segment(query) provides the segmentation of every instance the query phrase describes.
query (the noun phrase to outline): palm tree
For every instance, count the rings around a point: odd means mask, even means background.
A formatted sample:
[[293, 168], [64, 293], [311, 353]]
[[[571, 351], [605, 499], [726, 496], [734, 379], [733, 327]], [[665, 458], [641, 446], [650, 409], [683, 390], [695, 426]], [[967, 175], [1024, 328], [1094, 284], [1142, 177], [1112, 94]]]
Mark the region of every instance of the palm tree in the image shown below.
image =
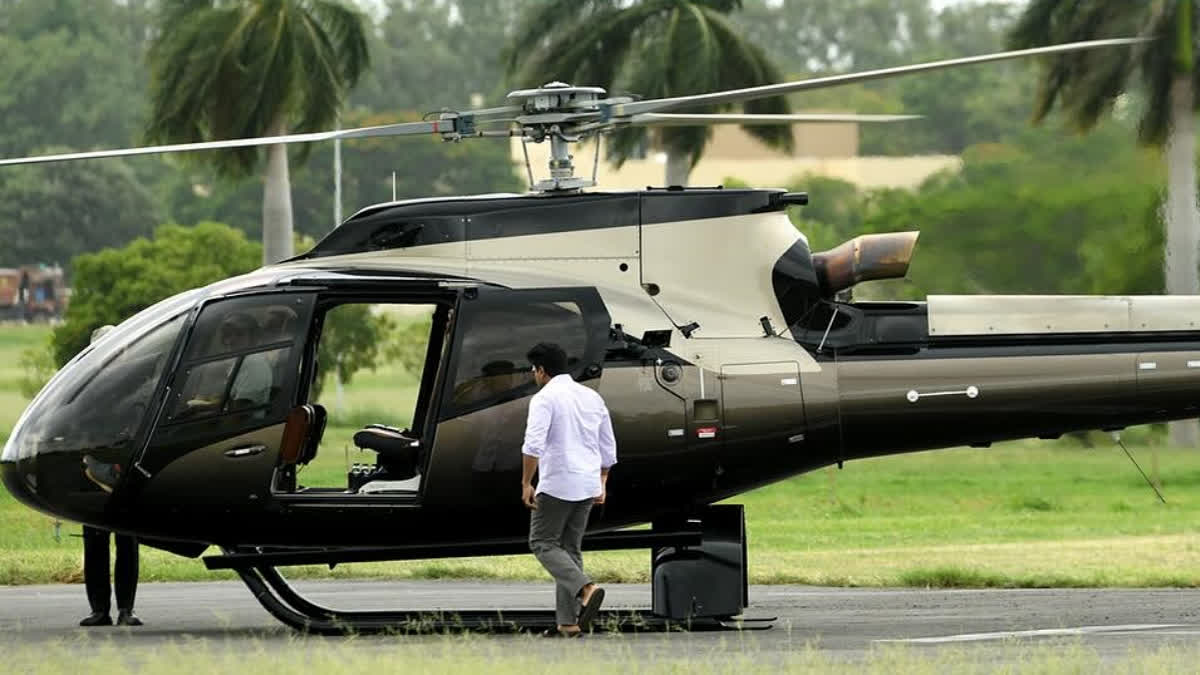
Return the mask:
[[[611, 92], [618, 87], [645, 97], [670, 97], [781, 82], [781, 73], [758, 46], [745, 40], [725, 16], [742, 5], [742, 0], [557, 0], [548, 0], [527, 14], [504, 55], [511, 81], [527, 88], [560, 79], [578, 85], [605, 87]], [[672, 127], [659, 130], [659, 144], [667, 154], [666, 185], [685, 185], [712, 131], [705, 127]], [[608, 153], [620, 164], [634, 153], [643, 140], [642, 131], [630, 130], [615, 134]], [[792, 138], [790, 126], [745, 126], [747, 131], [770, 145], [790, 150]], [[741, 104], [746, 113], [786, 113], [790, 110], [785, 98], [771, 98]]]
[[[181, 143], [320, 131], [332, 127], [347, 93], [366, 69], [368, 57], [362, 14], [333, 0], [164, 0], [161, 31], [149, 48], [152, 77], [152, 112], [147, 134], [150, 143]], [[292, 256], [292, 212], [286, 145], [266, 146], [263, 213], [264, 264], [276, 262]], [[255, 147], [207, 154], [203, 157], [223, 175], [237, 178], [253, 172], [260, 158]]]
[[[1164, 271], [1168, 294], [1200, 294], [1198, 254], [1200, 243], [1200, 214], [1196, 205], [1194, 58], [1193, 42], [1194, 0], [1115, 1], [1109, 0], [1032, 0], [1011, 33], [1015, 49], [1078, 40], [1137, 35], [1158, 38], [1131, 50], [1098, 50], [1055, 56], [1044, 71], [1034, 113], [1035, 122], [1045, 118], [1057, 102], [1081, 129], [1091, 129], [1119, 98], [1134, 88], [1146, 97], [1145, 110], [1140, 122], [1139, 137], [1143, 143], [1166, 147], [1168, 186], [1165, 208], [1166, 229]], [[1200, 428], [1192, 421], [1171, 424], [1171, 442], [1180, 446], [1195, 446], [1200, 440]]]

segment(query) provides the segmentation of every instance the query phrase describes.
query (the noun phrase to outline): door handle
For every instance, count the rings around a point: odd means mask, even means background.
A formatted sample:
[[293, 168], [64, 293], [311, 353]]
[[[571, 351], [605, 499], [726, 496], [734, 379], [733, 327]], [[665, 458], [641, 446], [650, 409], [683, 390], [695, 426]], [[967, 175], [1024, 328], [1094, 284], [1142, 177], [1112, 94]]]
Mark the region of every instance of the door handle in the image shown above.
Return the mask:
[[244, 446], [228, 450], [224, 453], [226, 457], [233, 458], [238, 458], [256, 455], [260, 454], [266, 450], [266, 446], [261, 444]]

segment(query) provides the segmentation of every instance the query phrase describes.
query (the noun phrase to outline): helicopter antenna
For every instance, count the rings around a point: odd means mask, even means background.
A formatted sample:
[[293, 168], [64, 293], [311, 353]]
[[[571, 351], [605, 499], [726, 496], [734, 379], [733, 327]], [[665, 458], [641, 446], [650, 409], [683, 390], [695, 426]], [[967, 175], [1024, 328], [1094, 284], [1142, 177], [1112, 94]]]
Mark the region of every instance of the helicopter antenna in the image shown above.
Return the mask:
[[602, 134], [597, 134], [595, 138], [596, 145], [595, 149], [593, 165], [592, 181], [593, 185], [597, 183], [598, 171], [598, 166], [600, 154]]
[[535, 182], [529, 157], [527, 146], [527, 140], [522, 137], [521, 144], [528, 176], [529, 184], [531, 190], [534, 189]]
[[393, 202], [397, 201], [397, 184], [396, 171], [392, 171], [392, 200]]
[[[334, 172], [335, 176], [334, 189], [334, 228], [336, 228], [342, 223], [342, 171], [341, 138], [334, 138]], [[336, 129], [340, 131], [340, 115], [339, 113]]]

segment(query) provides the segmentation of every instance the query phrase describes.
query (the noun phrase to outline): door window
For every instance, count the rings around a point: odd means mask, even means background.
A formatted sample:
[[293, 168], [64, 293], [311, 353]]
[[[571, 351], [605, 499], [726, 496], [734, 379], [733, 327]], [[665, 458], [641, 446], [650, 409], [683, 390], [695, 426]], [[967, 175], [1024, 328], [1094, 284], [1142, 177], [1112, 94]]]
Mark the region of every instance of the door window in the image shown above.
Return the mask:
[[446, 418], [530, 394], [536, 387], [526, 353], [539, 342], [557, 343], [567, 353], [569, 371], [578, 379], [583, 377], [589, 365], [599, 364], [598, 351], [602, 351], [609, 324], [608, 316], [594, 291], [565, 289], [560, 291], [497, 291], [463, 303], [463, 311], [457, 331], [453, 375], [442, 417]]

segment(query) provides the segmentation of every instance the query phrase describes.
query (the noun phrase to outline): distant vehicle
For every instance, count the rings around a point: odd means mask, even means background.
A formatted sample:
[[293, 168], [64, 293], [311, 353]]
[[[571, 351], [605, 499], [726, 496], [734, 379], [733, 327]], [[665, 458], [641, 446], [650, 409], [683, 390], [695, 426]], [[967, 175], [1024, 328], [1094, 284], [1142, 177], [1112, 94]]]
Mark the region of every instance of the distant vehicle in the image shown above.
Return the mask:
[[58, 266], [34, 265], [26, 265], [16, 268], [0, 268], [0, 320], [13, 320], [46, 321], [61, 318], [66, 308], [67, 292], [62, 268]]

